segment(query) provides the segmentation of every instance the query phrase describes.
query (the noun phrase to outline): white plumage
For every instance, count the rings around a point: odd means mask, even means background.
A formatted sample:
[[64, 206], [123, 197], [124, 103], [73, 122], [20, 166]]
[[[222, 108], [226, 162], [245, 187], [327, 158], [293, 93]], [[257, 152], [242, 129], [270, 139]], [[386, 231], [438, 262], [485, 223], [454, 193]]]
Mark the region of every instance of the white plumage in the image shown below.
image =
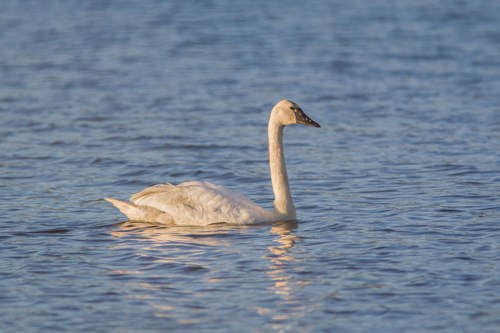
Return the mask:
[[269, 141], [269, 154], [272, 184], [275, 198], [273, 211], [266, 210], [244, 196], [222, 186], [206, 182], [195, 181], [182, 183], [178, 185], [166, 184], [155, 185], [133, 195], [128, 203], [110, 198], [105, 199], [114, 205], [131, 220], [159, 223], [171, 225], [205, 225], [217, 223], [242, 224], [251, 224], [284, 220], [295, 220], [296, 214], [290, 191], [284, 157], [283, 146], [283, 126], [294, 124], [303, 124], [317, 127], [321, 127], [306, 115], [298, 105], [288, 100], [282, 100], [272, 109], [268, 127]]

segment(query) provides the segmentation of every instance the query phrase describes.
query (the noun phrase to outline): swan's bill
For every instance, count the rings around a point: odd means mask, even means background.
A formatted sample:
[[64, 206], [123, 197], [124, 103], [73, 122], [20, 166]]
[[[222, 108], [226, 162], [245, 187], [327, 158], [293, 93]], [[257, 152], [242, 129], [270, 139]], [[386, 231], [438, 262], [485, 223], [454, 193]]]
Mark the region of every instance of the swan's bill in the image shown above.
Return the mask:
[[293, 106], [289, 108], [295, 113], [296, 121], [297, 124], [302, 124], [319, 128], [321, 127], [318, 123], [313, 120], [307, 115], [305, 113], [300, 107], [296, 106]]

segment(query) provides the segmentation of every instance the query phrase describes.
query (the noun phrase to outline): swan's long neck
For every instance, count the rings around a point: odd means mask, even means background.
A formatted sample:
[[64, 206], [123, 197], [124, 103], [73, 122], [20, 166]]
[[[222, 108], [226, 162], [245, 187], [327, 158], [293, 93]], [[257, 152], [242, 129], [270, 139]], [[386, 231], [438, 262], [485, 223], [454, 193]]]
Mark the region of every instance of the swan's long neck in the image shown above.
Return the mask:
[[275, 198], [274, 202], [275, 212], [284, 218], [289, 219], [296, 219], [296, 212], [291, 195], [286, 168], [283, 146], [283, 132], [284, 126], [276, 122], [271, 119], [268, 126], [269, 146], [270, 171], [273, 191]]

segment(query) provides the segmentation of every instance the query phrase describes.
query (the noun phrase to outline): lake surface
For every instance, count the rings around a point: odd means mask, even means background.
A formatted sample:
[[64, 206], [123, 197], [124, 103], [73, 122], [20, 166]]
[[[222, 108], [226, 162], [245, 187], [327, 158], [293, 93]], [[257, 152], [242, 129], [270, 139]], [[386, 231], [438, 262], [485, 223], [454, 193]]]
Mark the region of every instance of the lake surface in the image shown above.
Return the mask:
[[[253, 1], [242, 4], [231, 1], [11, 1], [0, 2], [0, 332], [465, 332], [499, 332], [500, 321], [500, 1], [351, 1]], [[128, 221], [103, 197], [125, 198], [151, 184], [200, 180], [223, 184], [270, 208], [273, 200], [268, 170], [266, 124], [271, 107], [283, 97], [296, 101], [322, 128], [292, 127], [285, 130], [286, 158], [299, 220], [251, 227], [219, 226], [203, 228], [171, 228]]]

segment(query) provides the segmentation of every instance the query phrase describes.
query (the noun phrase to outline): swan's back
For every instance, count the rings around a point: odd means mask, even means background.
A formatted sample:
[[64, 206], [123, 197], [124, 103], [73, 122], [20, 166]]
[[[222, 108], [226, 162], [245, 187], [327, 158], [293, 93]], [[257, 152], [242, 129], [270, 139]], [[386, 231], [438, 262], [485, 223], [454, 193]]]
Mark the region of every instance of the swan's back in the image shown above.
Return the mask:
[[204, 225], [216, 223], [249, 224], [263, 222], [272, 219], [269, 212], [259, 206], [241, 194], [232, 191], [222, 186], [206, 182], [193, 181], [180, 184], [181, 185], [163, 184], [157, 185], [147, 188], [131, 197], [131, 202], [135, 204], [138, 208], [153, 208], [167, 214], [172, 217], [174, 223], [178, 225]]

